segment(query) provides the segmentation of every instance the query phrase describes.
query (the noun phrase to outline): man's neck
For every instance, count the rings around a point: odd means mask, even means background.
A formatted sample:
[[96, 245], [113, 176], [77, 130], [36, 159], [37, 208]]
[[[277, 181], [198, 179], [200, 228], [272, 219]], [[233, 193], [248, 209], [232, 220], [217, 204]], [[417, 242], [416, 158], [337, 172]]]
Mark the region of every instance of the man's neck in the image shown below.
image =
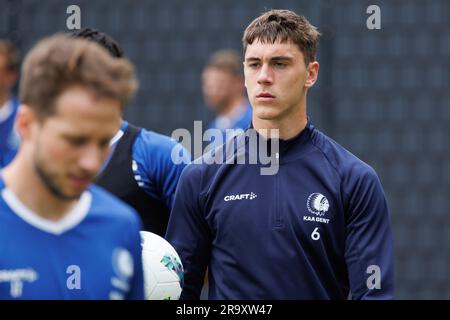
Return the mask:
[[[267, 138], [273, 138], [274, 136], [270, 129], [278, 129], [278, 137], [283, 140], [286, 140], [294, 137], [300, 133], [307, 125], [306, 104], [303, 108], [298, 108], [296, 112], [283, 115], [278, 118], [268, 120], [264, 119], [257, 118], [255, 113], [253, 113], [252, 122], [254, 129], [260, 134]], [[269, 129], [268, 131], [263, 129]]]
[[[274, 121], [255, 119], [253, 121], [253, 126], [256, 131], [263, 136], [267, 138], [273, 138], [277, 137], [282, 140], [287, 140], [294, 137], [304, 130], [307, 124], [307, 120], [305, 116], [305, 118], [297, 118], [294, 125], [287, 124], [289, 125], [282, 124], [283, 121]], [[278, 137], [272, 130], [278, 130]]]
[[63, 201], [52, 194], [44, 184], [33, 168], [31, 161], [26, 161], [22, 155], [18, 154], [13, 162], [3, 170], [2, 175], [6, 185], [26, 207], [27, 207], [42, 218], [50, 220], [57, 221], [61, 219], [79, 202], [76, 200]]

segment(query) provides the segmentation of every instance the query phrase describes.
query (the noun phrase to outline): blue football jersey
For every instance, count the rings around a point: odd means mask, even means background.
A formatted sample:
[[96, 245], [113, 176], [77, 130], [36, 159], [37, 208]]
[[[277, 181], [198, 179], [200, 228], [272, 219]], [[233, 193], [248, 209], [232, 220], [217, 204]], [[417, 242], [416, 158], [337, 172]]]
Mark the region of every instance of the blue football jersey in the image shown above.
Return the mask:
[[[162, 203], [168, 210], [172, 209], [175, 191], [180, 176], [187, 164], [191, 162], [191, 157], [188, 151], [170, 137], [142, 128], [132, 145], [132, 171], [137, 184], [144, 192], [156, 202]], [[99, 173], [100, 174], [107, 166], [119, 142], [129, 125], [128, 121], [122, 120], [121, 129], [111, 141], [110, 152]], [[176, 148], [179, 149], [180, 163], [174, 163], [171, 158], [172, 150]], [[155, 208], [155, 214], [165, 214], [160, 212]]]
[[232, 115], [232, 117], [221, 117], [219, 116], [215, 118], [209, 126], [209, 129], [219, 129], [224, 131], [224, 134], [226, 129], [246, 129], [250, 126], [252, 118], [252, 108], [250, 104], [247, 104], [241, 108], [237, 114]]
[[11, 190], [6, 187], [0, 177], [0, 299], [143, 299], [143, 275], [141, 258], [140, 229], [140, 221], [135, 211], [98, 187], [92, 186], [82, 194], [76, 206], [61, 219], [55, 222], [40, 217], [25, 206]]

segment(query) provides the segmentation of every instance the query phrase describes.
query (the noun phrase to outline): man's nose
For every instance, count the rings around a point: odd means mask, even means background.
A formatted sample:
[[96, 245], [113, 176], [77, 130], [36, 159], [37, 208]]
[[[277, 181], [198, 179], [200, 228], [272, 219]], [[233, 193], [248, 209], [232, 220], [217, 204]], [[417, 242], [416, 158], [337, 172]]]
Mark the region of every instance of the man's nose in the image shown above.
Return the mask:
[[98, 171], [103, 161], [103, 153], [101, 149], [99, 147], [95, 146], [90, 146], [85, 149], [82, 154], [79, 160], [79, 165], [81, 169], [90, 173], [94, 176]]
[[268, 64], [263, 64], [260, 70], [257, 80], [258, 84], [265, 85], [273, 83], [273, 73], [271, 69]]

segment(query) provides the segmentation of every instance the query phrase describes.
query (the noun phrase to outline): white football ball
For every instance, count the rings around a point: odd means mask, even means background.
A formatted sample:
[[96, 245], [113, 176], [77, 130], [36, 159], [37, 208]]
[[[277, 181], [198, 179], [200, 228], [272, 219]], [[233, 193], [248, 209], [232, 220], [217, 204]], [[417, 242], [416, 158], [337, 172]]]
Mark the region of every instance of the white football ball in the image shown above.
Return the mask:
[[145, 299], [150, 300], [178, 300], [181, 294], [184, 272], [181, 260], [173, 247], [163, 238], [153, 233], [145, 231], [140, 231], [142, 250], [142, 257], [144, 280]]

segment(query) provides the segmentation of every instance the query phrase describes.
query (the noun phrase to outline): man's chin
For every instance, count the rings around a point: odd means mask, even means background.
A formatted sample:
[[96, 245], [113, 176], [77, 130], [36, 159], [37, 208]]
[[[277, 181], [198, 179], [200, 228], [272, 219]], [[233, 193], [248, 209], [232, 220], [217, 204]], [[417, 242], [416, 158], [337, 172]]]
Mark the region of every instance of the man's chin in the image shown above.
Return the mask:
[[276, 120], [279, 116], [279, 112], [272, 107], [260, 106], [258, 106], [254, 111], [256, 117], [262, 120], [271, 121]]
[[57, 198], [64, 201], [74, 201], [79, 199], [85, 190], [84, 189], [82, 190], [76, 190], [66, 191], [60, 190], [60, 192], [54, 193]]

